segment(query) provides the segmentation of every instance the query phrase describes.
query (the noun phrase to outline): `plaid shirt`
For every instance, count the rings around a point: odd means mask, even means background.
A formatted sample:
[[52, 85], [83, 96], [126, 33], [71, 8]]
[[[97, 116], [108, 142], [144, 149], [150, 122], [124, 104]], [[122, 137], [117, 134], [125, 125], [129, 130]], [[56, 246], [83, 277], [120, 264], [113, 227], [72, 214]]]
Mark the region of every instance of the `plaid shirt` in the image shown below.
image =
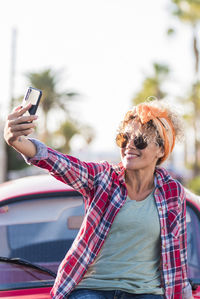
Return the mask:
[[[85, 215], [84, 220], [77, 236], [59, 267], [57, 276], [55, 283], [51, 292], [52, 298], [59, 299], [67, 298], [70, 293], [81, 280], [86, 272], [90, 264], [94, 261], [100, 250], [104, 242], [108, 232], [117, 214], [127, 198], [127, 190], [124, 178], [124, 169], [121, 163], [114, 166], [105, 161], [100, 163], [89, 163], [83, 162], [74, 157], [60, 153], [47, 147], [35, 139], [30, 139], [37, 146], [37, 153], [35, 157], [27, 160], [27, 162], [48, 170], [55, 178], [71, 186], [82, 194], [85, 202]], [[165, 291], [165, 299], [188, 299], [192, 294], [190, 285], [187, 278], [186, 207], [185, 193], [183, 188], [180, 183], [171, 178], [167, 171], [162, 168], [156, 168], [155, 174], [156, 178], [156, 184], [154, 194], [160, 220], [161, 232], [161, 261], [160, 265], [161, 275], [161, 284]]]

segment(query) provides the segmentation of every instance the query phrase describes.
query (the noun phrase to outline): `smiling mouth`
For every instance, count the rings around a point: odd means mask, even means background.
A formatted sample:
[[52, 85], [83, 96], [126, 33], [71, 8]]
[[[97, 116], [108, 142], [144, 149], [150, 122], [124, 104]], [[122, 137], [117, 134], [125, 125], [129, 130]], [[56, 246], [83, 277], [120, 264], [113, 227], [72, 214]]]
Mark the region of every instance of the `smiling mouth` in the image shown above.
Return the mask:
[[135, 158], [139, 157], [139, 155], [131, 153], [126, 153], [125, 156], [127, 158]]

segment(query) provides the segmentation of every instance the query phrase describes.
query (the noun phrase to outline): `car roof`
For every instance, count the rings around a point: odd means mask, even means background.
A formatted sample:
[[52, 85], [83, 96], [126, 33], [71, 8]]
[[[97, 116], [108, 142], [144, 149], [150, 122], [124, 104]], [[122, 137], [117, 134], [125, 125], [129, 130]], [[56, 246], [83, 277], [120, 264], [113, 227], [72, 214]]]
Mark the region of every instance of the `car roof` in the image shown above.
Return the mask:
[[69, 191], [73, 191], [74, 189], [67, 185], [56, 179], [50, 175], [46, 174], [42, 175], [40, 175], [30, 176], [13, 180], [0, 184], [0, 202], [3, 202], [5, 200], [21, 196], [26, 196], [41, 193], [64, 192]]
[[[25, 177], [14, 180], [8, 181], [4, 183], [0, 184], [0, 202], [2, 203], [9, 199], [43, 193], [50, 193], [63, 192], [74, 191], [74, 189], [68, 185], [56, 179], [52, 176], [48, 174], [44, 174], [42, 175], [38, 175]], [[185, 188], [187, 200], [194, 205], [200, 212], [200, 197], [189, 190]]]

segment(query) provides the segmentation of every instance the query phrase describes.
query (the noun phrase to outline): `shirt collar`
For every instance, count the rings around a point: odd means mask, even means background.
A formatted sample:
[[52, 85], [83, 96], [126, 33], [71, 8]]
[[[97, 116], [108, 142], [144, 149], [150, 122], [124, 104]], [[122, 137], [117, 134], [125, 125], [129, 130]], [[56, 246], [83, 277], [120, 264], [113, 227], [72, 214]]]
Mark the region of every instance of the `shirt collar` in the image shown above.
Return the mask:
[[[167, 171], [166, 169], [160, 167], [156, 167], [155, 172], [155, 178], [154, 183], [155, 181], [155, 187], [159, 186], [160, 187], [161, 187], [168, 182], [171, 177]], [[117, 172], [119, 180], [124, 183], [125, 181], [125, 169], [122, 163], [123, 162], [117, 163], [119, 164], [114, 165], [114, 170]]]
[[125, 169], [122, 163], [122, 162], [117, 163], [119, 164], [114, 165], [114, 170], [117, 172], [119, 181], [123, 182], [124, 184], [125, 180]]
[[163, 185], [165, 185], [171, 178], [171, 177], [167, 170], [165, 169], [160, 167], [156, 167], [155, 172], [156, 182], [156, 186], [163, 187]]

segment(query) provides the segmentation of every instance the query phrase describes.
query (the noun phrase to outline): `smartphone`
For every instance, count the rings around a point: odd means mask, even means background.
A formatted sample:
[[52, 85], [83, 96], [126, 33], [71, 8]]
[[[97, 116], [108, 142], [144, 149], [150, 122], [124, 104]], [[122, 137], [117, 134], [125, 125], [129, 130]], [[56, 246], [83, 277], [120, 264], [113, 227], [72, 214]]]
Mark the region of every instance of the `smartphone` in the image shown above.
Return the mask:
[[22, 106], [26, 106], [24, 105], [31, 103], [32, 105], [28, 111], [23, 115], [27, 116], [30, 115], [34, 115], [36, 113], [40, 100], [42, 96], [42, 91], [38, 89], [31, 87], [30, 86], [27, 90], [22, 103]]

